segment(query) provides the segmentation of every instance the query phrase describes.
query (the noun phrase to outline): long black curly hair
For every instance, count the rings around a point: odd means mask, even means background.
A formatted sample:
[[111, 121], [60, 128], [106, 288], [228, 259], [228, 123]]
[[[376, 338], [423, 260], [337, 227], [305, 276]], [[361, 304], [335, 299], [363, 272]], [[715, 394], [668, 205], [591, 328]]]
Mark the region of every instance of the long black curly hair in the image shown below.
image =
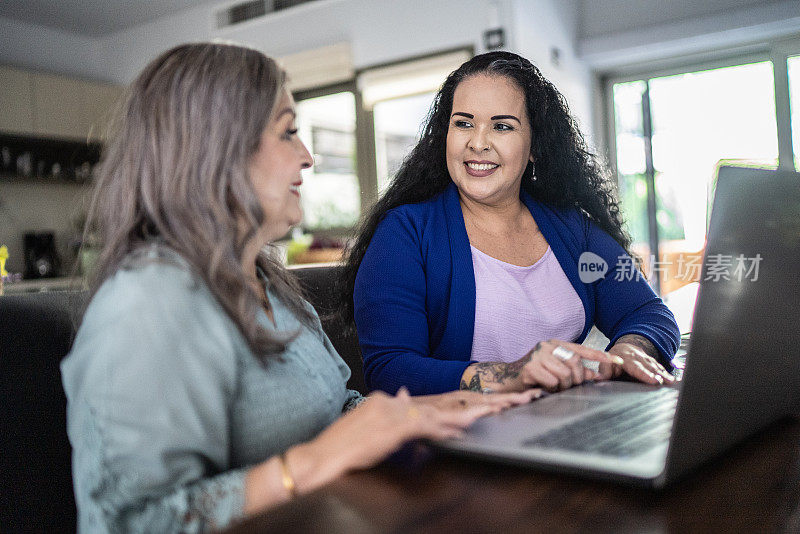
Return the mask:
[[[458, 85], [468, 77], [479, 74], [507, 77], [523, 90], [532, 134], [531, 151], [535, 164], [536, 180], [522, 179], [522, 188], [536, 200], [558, 208], [575, 208], [582, 212], [617, 241], [628, 253], [631, 240], [624, 228], [614, 185], [605, 169], [588, 149], [575, 121], [571, 116], [565, 99], [530, 61], [512, 52], [498, 51], [475, 56], [449, 75], [433, 101], [421, 139], [404, 161], [387, 190], [363, 219], [356, 232], [355, 241], [349, 252], [338, 281], [338, 312], [343, 325], [353, 325], [353, 292], [358, 269], [377, 227], [388, 211], [401, 205], [422, 202], [444, 191], [451, 182], [446, 163], [446, 141], [455, 91]], [[535, 169], [529, 161], [523, 177], [530, 177]]]

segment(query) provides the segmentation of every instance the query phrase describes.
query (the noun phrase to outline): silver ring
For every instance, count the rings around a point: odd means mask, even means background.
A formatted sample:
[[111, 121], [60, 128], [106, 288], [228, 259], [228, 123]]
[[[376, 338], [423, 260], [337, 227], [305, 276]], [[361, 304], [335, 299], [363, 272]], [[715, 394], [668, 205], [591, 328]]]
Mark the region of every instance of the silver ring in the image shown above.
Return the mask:
[[566, 361], [570, 359], [575, 356], [575, 352], [569, 349], [562, 346], [557, 346], [552, 352], [552, 354], [561, 360]]

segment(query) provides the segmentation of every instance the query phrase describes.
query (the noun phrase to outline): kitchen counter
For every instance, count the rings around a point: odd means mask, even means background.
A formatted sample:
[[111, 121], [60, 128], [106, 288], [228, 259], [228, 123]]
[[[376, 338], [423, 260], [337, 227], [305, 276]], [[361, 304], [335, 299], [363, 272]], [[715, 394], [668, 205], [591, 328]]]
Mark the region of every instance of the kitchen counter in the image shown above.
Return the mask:
[[3, 287], [5, 295], [31, 293], [46, 291], [62, 291], [76, 289], [85, 289], [84, 280], [80, 277], [60, 277], [56, 278], [30, 279], [12, 283], [6, 282]]

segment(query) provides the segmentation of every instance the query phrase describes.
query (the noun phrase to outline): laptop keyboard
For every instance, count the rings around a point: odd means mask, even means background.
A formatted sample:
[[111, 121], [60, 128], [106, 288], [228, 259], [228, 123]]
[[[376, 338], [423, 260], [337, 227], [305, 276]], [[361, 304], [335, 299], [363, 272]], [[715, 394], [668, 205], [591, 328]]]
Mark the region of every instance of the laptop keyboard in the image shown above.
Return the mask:
[[574, 451], [622, 457], [632, 457], [644, 452], [656, 445], [668, 441], [670, 434], [678, 396], [678, 390], [670, 388], [662, 388], [634, 403], [601, 410], [585, 418], [525, 441], [524, 445], [542, 448]]

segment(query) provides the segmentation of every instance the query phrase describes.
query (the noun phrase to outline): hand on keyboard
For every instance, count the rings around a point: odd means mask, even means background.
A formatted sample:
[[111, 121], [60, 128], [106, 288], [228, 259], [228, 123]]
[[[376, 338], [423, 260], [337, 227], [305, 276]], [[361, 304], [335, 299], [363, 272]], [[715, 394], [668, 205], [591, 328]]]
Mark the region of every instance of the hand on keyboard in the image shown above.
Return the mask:
[[601, 365], [623, 364], [621, 359], [608, 353], [565, 341], [549, 340], [538, 344], [525, 356], [514, 362], [481, 362], [472, 364], [464, 371], [461, 381], [461, 389], [498, 392], [519, 391], [534, 387], [538, 387], [551, 391], [562, 390], [598, 377], [598, 373], [591, 369], [591, 363], [596, 362]]
[[608, 352], [620, 357], [623, 361], [622, 365], [615, 365], [601, 364], [599, 371], [601, 379], [608, 379], [619, 376], [624, 372], [642, 382], [652, 384], [671, 384], [675, 381], [675, 377], [664, 369], [664, 367], [655, 359], [659, 354], [654, 345], [641, 335], [626, 335], [619, 338], [613, 347]]

